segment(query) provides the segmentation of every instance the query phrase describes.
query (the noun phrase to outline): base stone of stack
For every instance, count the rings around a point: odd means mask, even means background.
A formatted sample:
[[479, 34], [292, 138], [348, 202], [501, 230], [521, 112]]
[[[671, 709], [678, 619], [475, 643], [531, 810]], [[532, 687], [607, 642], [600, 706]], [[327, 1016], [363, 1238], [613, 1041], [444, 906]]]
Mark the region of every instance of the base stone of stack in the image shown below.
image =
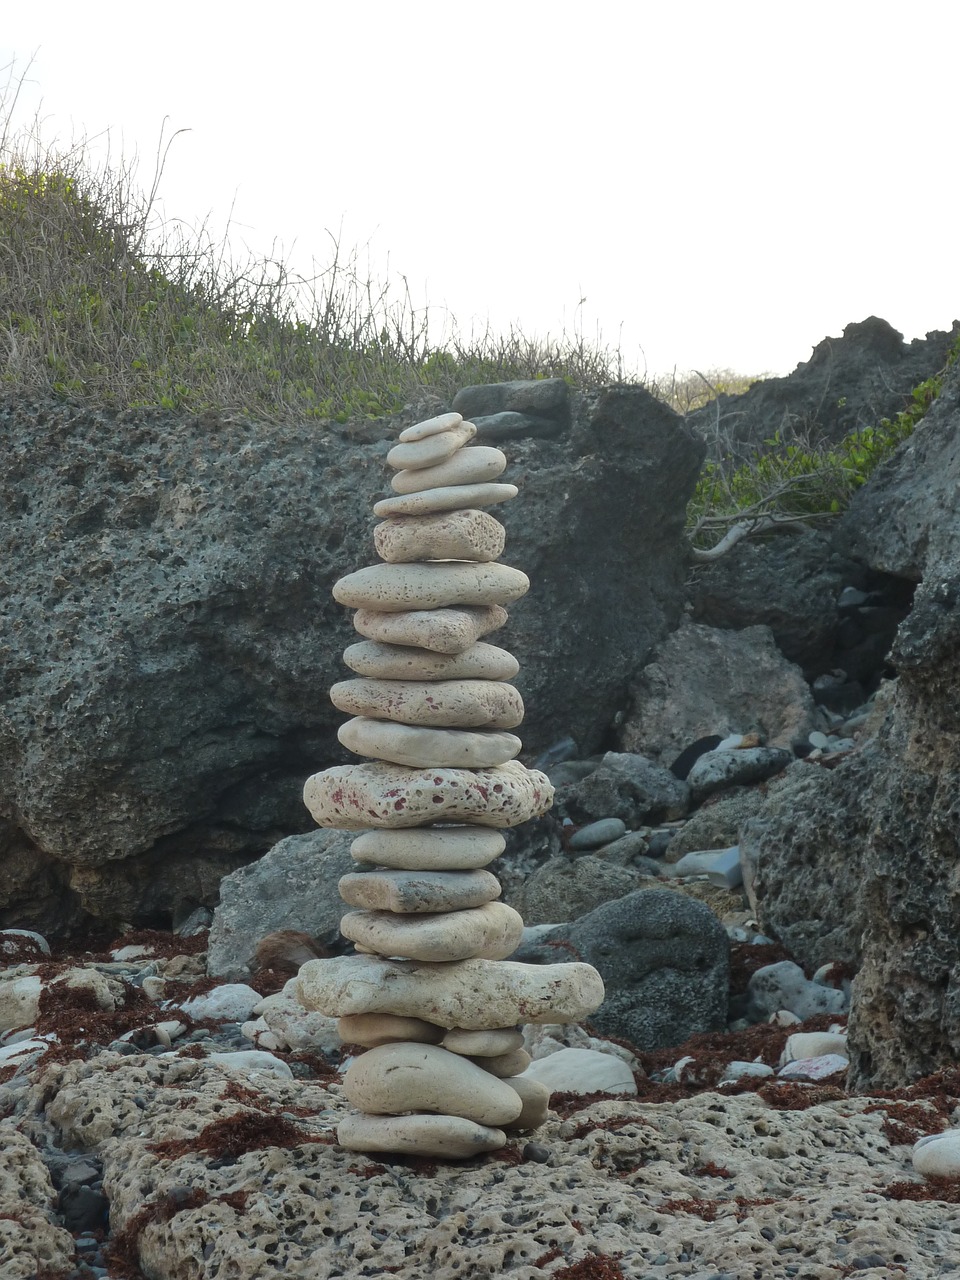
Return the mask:
[[362, 1152], [387, 1153], [446, 1159], [463, 1159], [499, 1149], [506, 1145], [507, 1137], [503, 1130], [477, 1124], [459, 1117], [443, 1115], [419, 1115], [379, 1116], [356, 1114], [348, 1117], [338, 1125], [337, 1139], [340, 1146], [347, 1150]]

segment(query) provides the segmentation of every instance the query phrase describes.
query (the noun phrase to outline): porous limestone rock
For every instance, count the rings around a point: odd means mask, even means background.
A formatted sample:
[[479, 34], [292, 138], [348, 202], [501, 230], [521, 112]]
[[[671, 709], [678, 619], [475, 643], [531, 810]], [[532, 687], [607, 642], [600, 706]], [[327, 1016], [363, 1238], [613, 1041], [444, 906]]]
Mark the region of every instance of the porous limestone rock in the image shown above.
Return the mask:
[[522, 917], [504, 903], [488, 902], [472, 909], [421, 915], [399, 916], [392, 911], [360, 911], [348, 913], [341, 919], [340, 930], [343, 936], [363, 946], [367, 951], [381, 955], [432, 961], [452, 961], [477, 957], [492, 960], [505, 959], [517, 949], [523, 930]]
[[479, 907], [498, 898], [501, 891], [500, 883], [490, 872], [478, 869], [464, 871], [392, 870], [347, 873], [339, 882], [340, 897], [349, 905], [375, 911], [387, 911], [395, 913], [445, 913]]
[[423, 609], [400, 613], [393, 613], [369, 609], [358, 609], [352, 617], [355, 629], [370, 640], [393, 645], [422, 648], [441, 654], [457, 655], [470, 648], [482, 636], [503, 626], [507, 620], [507, 611], [500, 605], [437, 609]]
[[431, 767], [484, 768], [495, 767], [516, 757], [522, 747], [522, 741], [513, 734], [494, 731], [468, 731], [453, 729], [436, 729], [361, 716], [345, 722], [338, 731], [338, 740], [353, 753], [373, 759], [415, 768]]
[[390, 517], [400, 515], [422, 515], [445, 511], [491, 506], [507, 501], [517, 496], [519, 491], [516, 485], [507, 483], [485, 482], [471, 485], [444, 486], [415, 493], [381, 500], [374, 505], [373, 512], [377, 517]]
[[401, 441], [388, 452], [386, 460], [389, 466], [397, 470], [408, 469], [421, 469], [438, 465], [454, 455], [459, 450], [476, 434], [476, 427], [471, 423], [462, 421], [446, 429], [432, 433], [417, 440]]
[[464, 870], [485, 866], [503, 852], [506, 841], [500, 832], [487, 827], [471, 826], [437, 826], [410, 830], [369, 830], [354, 840], [351, 846], [351, 856], [357, 861], [410, 870]]
[[460, 1055], [451, 1053], [436, 1045], [396, 1042], [366, 1051], [348, 1069], [343, 1080], [344, 1095], [360, 1110], [369, 1114], [391, 1114], [432, 1112], [469, 1119], [479, 1124], [498, 1126], [517, 1118], [522, 1110], [520, 1097], [497, 1078]]
[[366, 566], [340, 579], [333, 587], [334, 598], [343, 606], [391, 613], [464, 606], [506, 605], [519, 599], [529, 591], [529, 578], [521, 571], [499, 563], [478, 563], [466, 561], [382, 564]]
[[397, 494], [409, 494], [432, 488], [479, 483], [493, 480], [502, 473], [506, 466], [507, 459], [501, 450], [488, 446], [477, 446], [458, 450], [447, 461], [432, 467], [398, 471], [391, 480], [391, 486]]
[[20, 1132], [12, 1119], [1, 1119], [0, 1124], [0, 1225], [0, 1274], [7, 1280], [30, 1280], [39, 1275], [68, 1275], [76, 1261], [75, 1243], [70, 1233], [58, 1224], [55, 1210], [56, 1194], [40, 1153], [26, 1135]]
[[357, 955], [307, 962], [297, 976], [297, 994], [306, 1007], [339, 1017], [362, 1013], [390, 1013], [419, 1018], [448, 1028], [459, 1027], [470, 1030], [494, 1029], [520, 1022], [579, 1022], [589, 1016], [603, 1001], [603, 980], [589, 964], [569, 963], [539, 966], [507, 961], [469, 960], [450, 963], [425, 963]]
[[406, 828], [437, 822], [463, 822], [500, 828], [513, 827], [545, 813], [552, 803], [553, 789], [545, 775], [537, 770], [528, 770], [514, 760], [496, 768], [475, 771], [455, 769], [415, 770], [384, 764], [364, 764], [333, 767], [309, 778], [304, 789], [304, 801], [318, 825], [353, 831], [367, 827]]
[[483, 562], [495, 561], [503, 552], [505, 541], [504, 526], [486, 512], [480, 510], [462, 509], [435, 515], [399, 517], [385, 520], [374, 528], [374, 544], [381, 559], [389, 563], [450, 559]]
[[506, 1145], [506, 1135], [502, 1130], [480, 1125], [459, 1117], [443, 1115], [415, 1115], [381, 1116], [355, 1114], [347, 1117], [338, 1125], [337, 1136], [340, 1146], [349, 1151], [379, 1152], [449, 1159], [464, 1158], [499, 1149]]
[[458, 653], [447, 654], [410, 646], [384, 644], [371, 641], [362, 641], [348, 647], [343, 654], [344, 663], [360, 676], [391, 680], [436, 680], [471, 679], [509, 680], [519, 672], [519, 664], [513, 655], [502, 649], [481, 641]]
[[394, 721], [410, 725], [437, 728], [474, 728], [509, 729], [517, 726], [523, 720], [523, 702], [513, 685], [487, 680], [449, 680], [429, 682], [379, 680], [358, 678], [336, 683], [330, 691], [331, 700], [339, 709], [352, 715]]

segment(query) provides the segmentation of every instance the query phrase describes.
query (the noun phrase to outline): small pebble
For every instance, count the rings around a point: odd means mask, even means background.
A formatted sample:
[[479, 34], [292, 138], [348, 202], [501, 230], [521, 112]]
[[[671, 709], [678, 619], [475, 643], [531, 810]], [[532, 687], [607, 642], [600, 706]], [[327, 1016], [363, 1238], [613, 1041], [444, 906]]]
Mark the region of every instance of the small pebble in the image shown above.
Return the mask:
[[522, 1153], [524, 1160], [532, 1162], [544, 1164], [549, 1162], [551, 1155], [550, 1149], [539, 1143], [531, 1142], [524, 1145]]

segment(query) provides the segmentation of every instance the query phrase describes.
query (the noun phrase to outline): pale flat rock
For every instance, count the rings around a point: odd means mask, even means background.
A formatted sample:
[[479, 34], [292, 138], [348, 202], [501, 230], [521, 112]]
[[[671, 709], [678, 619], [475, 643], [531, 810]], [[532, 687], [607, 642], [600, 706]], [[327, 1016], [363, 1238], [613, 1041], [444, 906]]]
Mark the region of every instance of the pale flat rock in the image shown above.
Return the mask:
[[445, 1032], [443, 1028], [420, 1019], [389, 1014], [359, 1014], [342, 1017], [337, 1021], [337, 1031], [342, 1043], [355, 1044], [370, 1048], [397, 1041], [404, 1041], [435, 1044], [443, 1039]]
[[444, 432], [459, 425], [463, 420], [462, 414], [454, 412], [448, 412], [409, 426], [399, 433], [399, 442], [408, 443], [423, 440], [429, 436]]
[[414, 647], [362, 641], [347, 647], [342, 660], [358, 675], [380, 679], [419, 680], [472, 679], [509, 680], [519, 672], [519, 664], [515, 657], [504, 649], [482, 642], [475, 643], [461, 653], [449, 654]]
[[340, 897], [349, 905], [370, 910], [406, 914], [460, 911], [481, 906], [498, 898], [501, 891], [500, 882], [489, 872], [477, 869], [466, 871], [419, 871], [399, 870], [369, 871], [347, 874], [339, 880]]
[[367, 1114], [436, 1113], [461, 1117], [479, 1124], [497, 1126], [516, 1119], [523, 1109], [519, 1095], [495, 1077], [467, 1059], [434, 1045], [395, 1042], [369, 1050], [356, 1059], [343, 1077], [343, 1094], [359, 1110]]
[[780, 1065], [783, 1066], [793, 1061], [807, 1059], [829, 1054], [835, 1054], [849, 1058], [847, 1039], [845, 1034], [830, 1032], [809, 1032], [807, 1033], [795, 1033], [788, 1037], [780, 1058]]
[[501, 833], [486, 827], [454, 826], [447, 827], [420, 828], [412, 830], [376, 830], [366, 832], [351, 843], [351, 855], [356, 861], [412, 870], [466, 870], [487, 865], [503, 852], [506, 841]]
[[539, 1081], [552, 1092], [570, 1092], [580, 1094], [599, 1092], [637, 1095], [637, 1085], [629, 1065], [617, 1057], [590, 1049], [564, 1048], [545, 1057], [534, 1060], [523, 1074], [523, 1078]]
[[421, 516], [398, 516], [378, 524], [374, 530], [374, 542], [378, 555], [387, 563], [398, 563], [447, 559], [485, 562], [494, 561], [502, 554], [505, 543], [505, 530], [502, 524], [486, 512], [472, 508]]
[[416, 916], [403, 916], [390, 911], [359, 911], [347, 914], [341, 919], [340, 930], [344, 937], [362, 945], [366, 951], [385, 956], [431, 961], [452, 961], [471, 958], [504, 959], [516, 950], [524, 927], [520, 915], [506, 904], [493, 901], [471, 909]]
[[35, 973], [17, 967], [0, 974], [0, 1033], [33, 1026], [36, 1020], [44, 981]]
[[402, 613], [393, 613], [363, 609], [357, 610], [353, 618], [353, 625], [360, 634], [372, 640], [392, 645], [418, 647], [446, 655], [457, 655], [469, 649], [482, 636], [501, 627], [506, 623], [508, 615], [503, 606], [493, 605], [456, 609], [414, 610]]
[[515, 498], [520, 490], [514, 484], [485, 482], [480, 484], [441, 487], [422, 491], [416, 494], [402, 495], [381, 500], [374, 504], [373, 513], [380, 518], [404, 515], [423, 515], [444, 511], [491, 506]]
[[529, 578], [521, 571], [501, 563], [447, 562], [382, 564], [368, 565], [335, 582], [332, 593], [337, 602], [346, 607], [369, 609], [386, 613], [417, 611], [459, 606], [507, 605], [521, 598], [530, 588]]
[[359, 677], [333, 684], [329, 698], [338, 709], [352, 715], [433, 728], [476, 728], [509, 729], [521, 724], [524, 712], [522, 697], [513, 685], [487, 680], [433, 681], [390, 681]]
[[304, 787], [304, 802], [319, 826], [358, 831], [367, 827], [408, 828], [436, 822], [460, 822], [507, 829], [546, 813], [553, 803], [553, 787], [542, 772], [527, 769], [515, 760], [495, 768], [480, 770], [440, 768], [423, 771], [376, 763], [336, 766], [309, 777]]
[[338, 739], [347, 749], [360, 756], [416, 768], [429, 767], [485, 768], [497, 766], [515, 758], [522, 748], [522, 741], [511, 733], [426, 728], [366, 717], [354, 717], [338, 729]]
[[410, 469], [420, 469], [437, 466], [451, 457], [466, 444], [477, 433], [474, 424], [462, 421], [444, 430], [431, 433], [416, 440], [401, 441], [388, 452], [386, 460], [389, 466], [395, 470]]
[[505, 1127], [512, 1131], [536, 1129], [545, 1123], [548, 1117], [550, 1095], [551, 1091], [546, 1085], [525, 1075], [515, 1075], [503, 1081], [516, 1091], [522, 1100], [523, 1108], [519, 1116]]
[[531, 1065], [532, 1058], [529, 1052], [522, 1048], [518, 1048], [508, 1053], [491, 1057], [481, 1057], [470, 1059], [479, 1066], [499, 1078], [511, 1078], [519, 1075]]
[[459, 1117], [440, 1115], [418, 1115], [386, 1116], [352, 1115], [343, 1120], [336, 1129], [339, 1146], [350, 1151], [407, 1155], [445, 1159], [462, 1159], [499, 1149], [507, 1144], [506, 1134], [500, 1129], [483, 1126]]
[[960, 1129], [952, 1129], [939, 1134], [929, 1135], [922, 1138], [915, 1144], [912, 1154], [913, 1168], [924, 1177], [940, 1177], [955, 1178], [960, 1177]]
[[477, 1058], [498, 1057], [524, 1047], [524, 1035], [515, 1026], [495, 1029], [477, 1031], [454, 1028], [446, 1032], [441, 1041], [442, 1046], [450, 1051]]
[[179, 1007], [194, 1020], [207, 1020], [243, 1022], [249, 1019], [255, 1007], [261, 1003], [263, 996], [249, 985], [242, 983], [224, 983], [203, 994], [191, 998], [183, 1002]]
[[306, 962], [297, 975], [297, 993], [305, 1007], [338, 1017], [363, 1013], [390, 1013], [417, 1018], [448, 1028], [458, 1027], [470, 1030], [494, 1029], [518, 1023], [559, 1023], [584, 1021], [602, 1003], [604, 992], [601, 976], [588, 964], [529, 965], [511, 961], [466, 960], [447, 964], [385, 959], [357, 955]]
[[391, 480], [391, 486], [397, 494], [409, 494], [432, 488], [480, 483], [494, 480], [506, 469], [507, 458], [499, 449], [489, 446], [474, 446], [460, 449], [444, 462], [430, 467], [398, 471]]

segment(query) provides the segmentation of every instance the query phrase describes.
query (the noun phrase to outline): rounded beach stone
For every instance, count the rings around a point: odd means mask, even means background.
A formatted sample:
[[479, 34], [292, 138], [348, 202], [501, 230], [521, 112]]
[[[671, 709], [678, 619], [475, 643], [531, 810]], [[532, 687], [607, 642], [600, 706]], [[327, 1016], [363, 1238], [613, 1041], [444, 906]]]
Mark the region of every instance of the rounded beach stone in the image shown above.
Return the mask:
[[405, 914], [459, 911], [481, 906], [497, 899], [501, 891], [500, 882], [490, 872], [478, 869], [467, 871], [420, 871], [398, 870], [368, 871], [345, 874], [338, 882], [340, 896], [348, 905], [375, 911], [385, 911]]
[[366, 608], [389, 613], [463, 606], [505, 605], [520, 599], [529, 589], [529, 578], [521, 571], [500, 563], [482, 564], [470, 562], [431, 562], [411, 564], [379, 564], [367, 566], [340, 579], [333, 587], [334, 598], [342, 605], [352, 608]]
[[397, 613], [360, 609], [354, 614], [353, 625], [358, 632], [372, 640], [394, 645], [418, 647], [448, 655], [457, 655], [470, 648], [482, 636], [503, 626], [508, 618], [507, 611], [498, 605], [453, 609], [419, 610]]
[[460, 449], [443, 463], [425, 468], [398, 471], [391, 480], [391, 486], [398, 494], [409, 494], [430, 488], [481, 483], [495, 479], [506, 469], [507, 458], [499, 449], [489, 446], [475, 446]]
[[357, 755], [411, 767], [443, 767], [482, 768], [498, 766], [516, 757], [523, 746], [521, 740], [513, 734], [502, 732], [472, 732], [464, 730], [425, 728], [365, 717], [356, 717], [342, 725], [338, 731], [339, 742]]
[[524, 1078], [537, 1080], [552, 1090], [584, 1094], [599, 1092], [637, 1095], [637, 1085], [629, 1064], [617, 1056], [591, 1049], [577, 1048], [564, 1048], [542, 1058], [534, 1060], [525, 1071]]
[[417, 440], [402, 441], [391, 448], [386, 457], [387, 464], [395, 470], [410, 469], [421, 469], [441, 464], [462, 448], [476, 433], [475, 424], [462, 421], [444, 430], [432, 433]]
[[521, 1075], [510, 1077], [504, 1081], [518, 1093], [524, 1106], [518, 1118], [505, 1127], [511, 1130], [531, 1130], [539, 1127], [547, 1120], [550, 1097], [550, 1089], [540, 1081]]
[[479, 770], [447, 769], [413, 770], [390, 764], [367, 763], [334, 767], [311, 776], [304, 786], [304, 802], [319, 826], [358, 831], [369, 827], [406, 828], [437, 822], [460, 822], [506, 829], [547, 813], [553, 802], [553, 787], [544, 773], [527, 769], [515, 760], [495, 768]]
[[329, 698], [339, 710], [353, 715], [434, 728], [477, 728], [508, 729], [520, 724], [523, 718], [523, 702], [515, 686], [499, 682], [480, 680], [417, 682], [358, 678], [333, 684]]
[[960, 1129], [952, 1129], [939, 1134], [929, 1135], [920, 1139], [915, 1145], [912, 1152], [912, 1162], [916, 1171], [926, 1177], [944, 1177], [954, 1179], [960, 1177]]
[[405, 1041], [436, 1044], [440, 1042], [445, 1033], [444, 1029], [421, 1019], [387, 1014], [359, 1014], [340, 1018], [337, 1023], [337, 1033], [343, 1043], [360, 1045], [369, 1048], [396, 1041]]
[[[481, 1125], [459, 1117], [444, 1115], [412, 1115], [390, 1116], [350, 1115], [340, 1123], [337, 1130], [337, 1141], [343, 1149], [359, 1152], [389, 1153], [446, 1159], [462, 1159], [498, 1149], [506, 1145], [507, 1139], [503, 1130]], [[522, 1114], [514, 1124], [519, 1126]]]
[[522, 918], [515, 910], [503, 903], [492, 901], [472, 909], [424, 915], [399, 915], [389, 911], [358, 911], [345, 915], [340, 921], [340, 931], [343, 936], [362, 945], [366, 951], [384, 956], [433, 961], [452, 961], [477, 957], [492, 960], [504, 959], [517, 949], [523, 929]]
[[483, 642], [475, 643], [460, 654], [440, 654], [426, 649], [362, 641], [348, 647], [343, 656], [344, 663], [360, 676], [382, 679], [407, 679], [424, 680], [471, 679], [509, 680], [519, 672], [519, 662], [505, 650]]
[[420, 870], [464, 870], [485, 866], [502, 853], [505, 847], [505, 839], [501, 833], [490, 828], [467, 826], [420, 828], [410, 830], [376, 830], [366, 832], [351, 843], [351, 856], [360, 863], [372, 863], [401, 869]]
[[470, 1030], [494, 1029], [518, 1023], [562, 1023], [583, 1021], [602, 1004], [604, 990], [600, 974], [588, 964], [578, 963], [535, 965], [478, 959], [447, 963], [432, 963], [354, 955], [306, 962], [294, 982], [294, 989], [304, 1007], [336, 1017], [362, 1013], [390, 1013], [419, 1018], [448, 1028], [459, 1027]]
[[482, 1057], [473, 1059], [481, 1068], [488, 1071], [498, 1078], [511, 1078], [520, 1074], [531, 1064], [532, 1058], [529, 1052], [523, 1048], [519, 1048], [508, 1053], [494, 1057]]
[[423, 516], [396, 517], [379, 523], [374, 530], [374, 542], [378, 555], [387, 563], [399, 563], [447, 559], [486, 562], [495, 561], [502, 554], [505, 543], [505, 530], [502, 524], [485, 511], [464, 509]]
[[409, 426], [399, 433], [399, 441], [403, 443], [415, 442], [458, 426], [463, 420], [462, 414], [455, 412], [448, 412]]
[[518, 1095], [498, 1079], [461, 1056], [450, 1053], [438, 1046], [396, 1042], [366, 1051], [349, 1068], [343, 1078], [343, 1094], [358, 1109], [368, 1114], [398, 1114], [406, 1111], [431, 1112], [462, 1117], [480, 1124], [497, 1126], [517, 1118], [522, 1110], [522, 1103]]
[[477, 1058], [498, 1057], [523, 1047], [524, 1043], [523, 1033], [513, 1026], [495, 1029], [476, 1031], [454, 1028], [446, 1032], [441, 1041], [442, 1046], [450, 1051]]
[[444, 511], [491, 506], [515, 498], [520, 490], [514, 484], [486, 482], [479, 484], [441, 487], [422, 491], [416, 494], [402, 495], [377, 501], [373, 508], [374, 515], [381, 518], [403, 515], [424, 515]]

